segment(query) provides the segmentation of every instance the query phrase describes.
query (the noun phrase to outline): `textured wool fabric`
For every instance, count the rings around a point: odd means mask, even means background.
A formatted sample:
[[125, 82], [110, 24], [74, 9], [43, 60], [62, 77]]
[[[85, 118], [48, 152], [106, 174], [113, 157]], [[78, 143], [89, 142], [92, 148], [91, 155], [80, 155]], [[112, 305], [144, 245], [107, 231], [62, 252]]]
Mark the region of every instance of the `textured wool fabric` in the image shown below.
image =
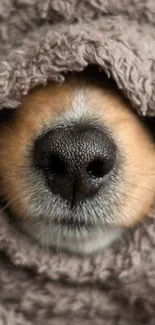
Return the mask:
[[[21, 95], [25, 95], [36, 85], [45, 85], [50, 80], [63, 82], [67, 72], [74, 72], [81, 71], [90, 64], [96, 65], [102, 71], [113, 78], [122, 92], [130, 101], [132, 106], [139, 114], [155, 116], [155, 4], [154, 0], [60, 0], [0, 0], [0, 108], [19, 108]], [[153, 213], [141, 224], [102, 252], [90, 257], [83, 258], [62, 253], [56, 253], [40, 248], [25, 235], [18, 230], [15, 223], [11, 223], [5, 213], [1, 210], [0, 217], [0, 325], [76, 325], [80, 324], [89, 325], [155, 325], [155, 218]]]

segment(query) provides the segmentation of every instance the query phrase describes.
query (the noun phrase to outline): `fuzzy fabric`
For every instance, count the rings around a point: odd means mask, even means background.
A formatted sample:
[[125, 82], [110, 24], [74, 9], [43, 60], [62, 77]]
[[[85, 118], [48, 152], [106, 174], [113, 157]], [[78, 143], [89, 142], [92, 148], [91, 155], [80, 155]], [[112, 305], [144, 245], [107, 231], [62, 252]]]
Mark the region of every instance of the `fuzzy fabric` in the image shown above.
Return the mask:
[[[27, 94], [30, 89], [40, 84], [44, 85], [50, 80], [63, 82], [68, 71], [81, 71], [90, 64], [98, 66], [101, 71], [112, 77], [137, 112], [143, 115], [155, 116], [155, 0], [16, 0], [0, 0], [0, 108], [19, 108], [21, 96]], [[36, 246], [30, 239], [16, 229], [16, 225], [10, 223], [8, 217], [1, 210], [0, 219], [0, 325], [76, 325], [80, 324], [89, 325], [155, 325], [155, 218], [153, 213], [140, 225], [101, 253], [91, 257], [82, 258], [65, 254], [46, 251]]]

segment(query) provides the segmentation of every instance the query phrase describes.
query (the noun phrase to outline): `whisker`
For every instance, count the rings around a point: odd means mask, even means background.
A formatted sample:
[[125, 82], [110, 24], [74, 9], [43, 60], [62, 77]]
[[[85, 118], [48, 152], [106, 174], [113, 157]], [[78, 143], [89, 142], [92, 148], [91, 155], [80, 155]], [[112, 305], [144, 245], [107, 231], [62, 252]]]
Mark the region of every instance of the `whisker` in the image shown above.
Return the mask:
[[155, 190], [154, 192], [152, 189], [146, 187], [140, 186], [138, 185], [137, 187], [137, 184], [129, 182], [125, 182], [130, 185], [135, 186], [138, 188], [143, 189], [150, 191], [150, 192], [155, 194]]
[[140, 203], [144, 203], [144, 200], [138, 198], [129, 194], [127, 194], [128, 197], [136, 200], [140, 202]]
[[[9, 200], [10, 201], [6, 203], [5, 206], [0, 209], [0, 211], [4, 212], [11, 204], [21, 197], [22, 197], [21, 192], [20, 194], [14, 197], [13, 199]], [[7, 200], [8, 200], [7, 196], [6, 199]]]

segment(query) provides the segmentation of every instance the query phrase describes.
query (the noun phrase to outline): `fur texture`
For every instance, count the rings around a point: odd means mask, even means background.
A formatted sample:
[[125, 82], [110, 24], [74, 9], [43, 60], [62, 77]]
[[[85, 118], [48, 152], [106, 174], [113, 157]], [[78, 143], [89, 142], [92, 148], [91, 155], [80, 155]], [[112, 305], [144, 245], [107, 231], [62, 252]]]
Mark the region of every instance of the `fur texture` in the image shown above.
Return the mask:
[[[1, 157], [0, 164], [0, 184], [6, 206], [9, 205], [9, 209], [16, 219], [20, 221], [20, 226], [24, 229], [41, 244], [45, 246], [55, 246], [57, 250], [67, 249], [82, 254], [90, 253], [103, 248], [116, 238], [125, 228], [132, 227], [140, 220], [146, 217], [155, 198], [155, 146], [151, 135], [138, 116], [131, 109], [130, 105], [124, 100], [112, 83], [103, 78], [101, 84], [96, 81], [90, 81], [84, 74], [80, 74], [79, 78], [68, 78], [61, 86], [51, 82], [45, 87], [37, 87], [23, 99], [20, 109], [14, 111], [12, 115], [1, 125], [0, 134], [1, 141], [0, 146]], [[113, 168], [103, 181], [103, 185], [96, 195], [78, 203], [72, 208], [68, 202], [48, 187], [43, 170], [36, 166], [37, 161], [36, 154], [34, 163], [34, 146], [35, 140], [44, 135], [50, 130], [55, 128], [59, 134], [67, 128], [72, 130], [80, 125], [95, 126], [104, 132], [113, 142], [116, 149], [116, 156]], [[61, 154], [72, 151], [67, 139], [61, 148]], [[83, 159], [86, 149], [82, 150], [81, 144], [77, 159]], [[65, 191], [67, 191], [67, 183], [65, 179]], [[68, 224], [71, 220], [74, 227]], [[64, 184], [62, 176], [61, 187]], [[82, 222], [83, 226], [78, 226]], [[78, 178], [80, 183], [80, 174]], [[63, 222], [67, 223], [65, 227]]]
[[[34, 86], [44, 84], [49, 80], [63, 82], [66, 73], [70, 71], [80, 71], [90, 64], [95, 64], [109, 76], [110, 74], [136, 110], [143, 115], [155, 116], [154, 102], [155, 98], [155, 39], [154, 35], [155, 19], [155, 6], [154, 1], [135, 0], [103, 1], [91, 0], [87, 1], [71, 0], [0, 0], [0, 107], [18, 108], [22, 94], [27, 94]], [[1, 210], [0, 223], [0, 323], [10, 325], [30, 325], [34, 324], [43, 325], [71, 324], [75, 325], [80, 323], [98, 325], [102, 324], [111, 325], [155, 325], [155, 276], [154, 272], [155, 266], [154, 250], [155, 246], [155, 222], [153, 211], [147, 220], [118, 242], [95, 256], [83, 259], [62, 254], [57, 254], [43, 251], [35, 245], [10, 222], [5, 214]]]

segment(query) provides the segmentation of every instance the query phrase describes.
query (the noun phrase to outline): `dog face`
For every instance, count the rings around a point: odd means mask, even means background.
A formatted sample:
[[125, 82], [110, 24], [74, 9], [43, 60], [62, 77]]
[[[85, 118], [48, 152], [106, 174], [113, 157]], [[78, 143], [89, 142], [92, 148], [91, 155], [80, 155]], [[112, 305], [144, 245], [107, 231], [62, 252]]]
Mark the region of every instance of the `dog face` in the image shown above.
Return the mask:
[[102, 86], [93, 84], [82, 79], [70, 78], [62, 86], [51, 83], [47, 86], [37, 88], [23, 98], [21, 107], [12, 113], [11, 119], [7, 119], [2, 124], [0, 130], [0, 149], [1, 153], [0, 166], [0, 172], [1, 192], [12, 214], [18, 219], [21, 226], [34, 238], [43, 244], [80, 253], [90, 253], [108, 244], [125, 228], [132, 226], [147, 214], [153, 201], [155, 192], [155, 152], [153, 140], [138, 117], [132, 111], [116, 90], [105, 82]]

